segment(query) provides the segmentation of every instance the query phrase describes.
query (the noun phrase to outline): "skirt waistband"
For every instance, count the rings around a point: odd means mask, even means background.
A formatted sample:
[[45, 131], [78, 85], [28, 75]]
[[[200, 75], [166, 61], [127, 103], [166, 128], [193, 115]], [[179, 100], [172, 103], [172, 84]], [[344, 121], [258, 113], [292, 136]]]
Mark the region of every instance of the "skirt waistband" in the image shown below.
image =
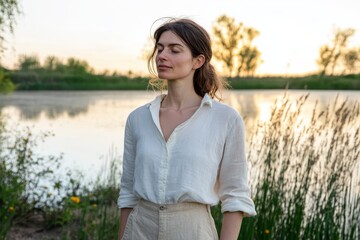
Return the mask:
[[137, 205], [138, 207], [143, 208], [154, 211], [161, 211], [174, 212], [188, 210], [192, 210], [198, 208], [204, 208], [209, 209], [209, 205], [195, 202], [187, 202], [172, 204], [158, 204], [142, 199], [140, 199]]

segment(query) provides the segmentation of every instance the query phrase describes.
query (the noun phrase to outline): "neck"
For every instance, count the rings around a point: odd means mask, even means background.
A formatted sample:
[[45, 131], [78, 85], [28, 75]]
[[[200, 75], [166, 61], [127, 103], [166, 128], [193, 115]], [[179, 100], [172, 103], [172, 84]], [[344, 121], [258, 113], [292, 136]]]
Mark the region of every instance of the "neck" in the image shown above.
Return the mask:
[[191, 107], [198, 106], [200, 105], [202, 98], [201, 96], [197, 95], [194, 89], [192, 82], [191, 81], [191, 85], [184, 82], [180, 82], [170, 81], [168, 83], [168, 93], [164, 99], [162, 103], [162, 107], [169, 108], [173, 108], [178, 110]]

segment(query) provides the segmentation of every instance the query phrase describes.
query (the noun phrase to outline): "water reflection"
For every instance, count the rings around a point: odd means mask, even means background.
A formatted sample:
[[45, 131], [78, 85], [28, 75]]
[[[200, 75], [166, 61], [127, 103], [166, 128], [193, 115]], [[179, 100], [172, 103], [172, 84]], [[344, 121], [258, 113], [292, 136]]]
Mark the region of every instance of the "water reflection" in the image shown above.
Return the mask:
[[[301, 108], [302, 121], [306, 121], [310, 120], [313, 114], [317, 115], [328, 108], [330, 114], [335, 114], [331, 109], [335, 104], [338, 106], [346, 101], [349, 106], [353, 106], [355, 104], [360, 102], [360, 92], [354, 91], [306, 91], [298, 90], [300, 91], [258, 90], [253, 90], [251, 91], [230, 91], [226, 96], [225, 102], [237, 109], [244, 119], [247, 129], [247, 134], [251, 134], [255, 132], [259, 123], [268, 121], [270, 119], [272, 110], [275, 104], [284, 104], [284, 100], [286, 99], [291, 102], [291, 106], [290, 111], [300, 111], [298, 101], [300, 97], [304, 96], [308, 96], [308, 97], [305, 103]], [[320, 119], [321, 122], [324, 119]]]
[[[150, 91], [83, 91], [65, 92], [57, 91], [51, 92], [46, 91], [42, 92], [17, 92], [8, 96], [0, 96], [0, 111], [8, 115], [11, 123], [20, 127], [30, 125], [35, 132], [47, 130], [51, 131], [56, 135], [39, 147], [38, 151], [43, 155], [51, 154], [64, 153], [64, 164], [71, 167], [77, 167], [89, 172], [100, 169], [110, 148], [114, 148], [121, 156], [123, 145], [123, 134], [125, 122], [129, 113], [136, 108], [152, 100], [158, 93]], [[272, 91], [264, 90], [242, 91], [226, 91], [223, 95], [223, 101], [237, 109], [245, 120], [247, 134], [250, 138], [258, 126], [258, 121], [268, 121], [270, 117], [272, 108], [276, 100], [282, 99], [286, 92], [276, 90]], [[288, 91], [289, 99], [295, 102], [299, 97], [310, 93], [302, 112], [304, 119], [310, 118], [317, 103], [319, 111], [335, 100], [336, 96], [339, 95], [339, 103], [348, 98], [350, 102], [360, 102], [360, 93], [355, 91]], [[296, 104], [291, 110], [297, 110]]]
[[[14, 107], [19, 113], [20, 120], [31, 120], [35, 121], [43, 115], [50, 120], [61, 118], [66, 115], [71, 118], [75, 118], [81, 115], [85, 115], [89, 112], [89, 107], [96, 105], [101, 101], [107, 101], [115, 106], [117, 101], [130, 101], [135, 103], [138, 99], [138, 107], [145, 101], [150, 101], [157, 93], [153, 92], [137, 91], [93, 91], [41, 91], [37, 92], [16, 92], [7, 96], [0, 95], [0, 110], [7, 108]], [[325, 92], [317, 91], [291, 91], [287, 92], [279, 90], [271, 91], [257, 90], [247, 91], [228, 91], [223, 94], [223, 101], [238, 110], [244, 118], [252, 121], [260, 119], [265, 122], [270, 116], [270, 111], [275, 101], [283, 98], [285, 94], [289, 94], [291, 100], [295, 100], [301, 96], [311, 93], [309, 98], [310, 104], [306, 107], [311, 110], [317, 100], [319, 109], [323, 109], [328, 104], [338, 96], [340, 101], [344, 101], [347, 97], [350, 101], [356, 101], [360, 99], [359, 93], [354, 91], [345, 92], [329, 91]]]
[[19, 118], [22, 120], [31, 120], [35, 121], [43, 115], [50, 120], [53, 120], [63, 116], [65, 114], [71, 117], [76, 117], [82, 114], [86, 114], [88, 111], [89, 105], [93, 104], [97, 100], [86, 92], [16, 92], [7, 96], [0, 96], [0, 110], [11, 106], [17, 109], [19, 113]]

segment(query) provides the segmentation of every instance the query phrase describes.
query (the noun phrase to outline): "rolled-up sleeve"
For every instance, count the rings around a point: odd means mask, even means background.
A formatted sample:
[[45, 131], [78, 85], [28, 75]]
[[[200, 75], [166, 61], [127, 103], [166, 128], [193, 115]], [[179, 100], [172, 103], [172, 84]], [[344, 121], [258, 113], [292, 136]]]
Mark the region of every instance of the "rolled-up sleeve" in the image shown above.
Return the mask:
[[124, 143], [123, 164], [119, 198], [118, 199], [118, 204], [119, 208], [132, 208], [138, 203], [138, 198], [134, 194], [133, 188], [134, 182], [135, 155], [136, 148], [136, 144], [134, 138], [134, 131], [131, 124], [131, 120], [130, 115], [127, 120], [125, 128]]
[[244, 213], [244, 216], [252, 216], [256, 215], [256, 212], [254, 204], [250, 196], [250, 190], [248, 184], [248, 168], [246, 156], [245, 141], [245, 130], [242, 118], [238, 116], [230, 127], [227, 135], [220, 167], [219, 172], [219, 195], [221, 202], [222, 212], [231, 212], [240, 211]]

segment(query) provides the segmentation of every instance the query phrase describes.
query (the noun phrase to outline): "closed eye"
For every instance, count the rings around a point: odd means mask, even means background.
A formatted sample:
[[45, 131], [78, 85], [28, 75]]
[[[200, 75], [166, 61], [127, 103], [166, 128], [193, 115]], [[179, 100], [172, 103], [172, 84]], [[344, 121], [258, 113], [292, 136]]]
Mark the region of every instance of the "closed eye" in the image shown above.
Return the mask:
[[156, 44], [157, 48], [157, 53], [160, 53], [166, 48], [169, 48], [170, 52], [174, 54], [180, 53], [184, 47], [180, 44], [176, 43], [169, 44], [165, 47], [164, 44], [160, 43], [158, 43]]

